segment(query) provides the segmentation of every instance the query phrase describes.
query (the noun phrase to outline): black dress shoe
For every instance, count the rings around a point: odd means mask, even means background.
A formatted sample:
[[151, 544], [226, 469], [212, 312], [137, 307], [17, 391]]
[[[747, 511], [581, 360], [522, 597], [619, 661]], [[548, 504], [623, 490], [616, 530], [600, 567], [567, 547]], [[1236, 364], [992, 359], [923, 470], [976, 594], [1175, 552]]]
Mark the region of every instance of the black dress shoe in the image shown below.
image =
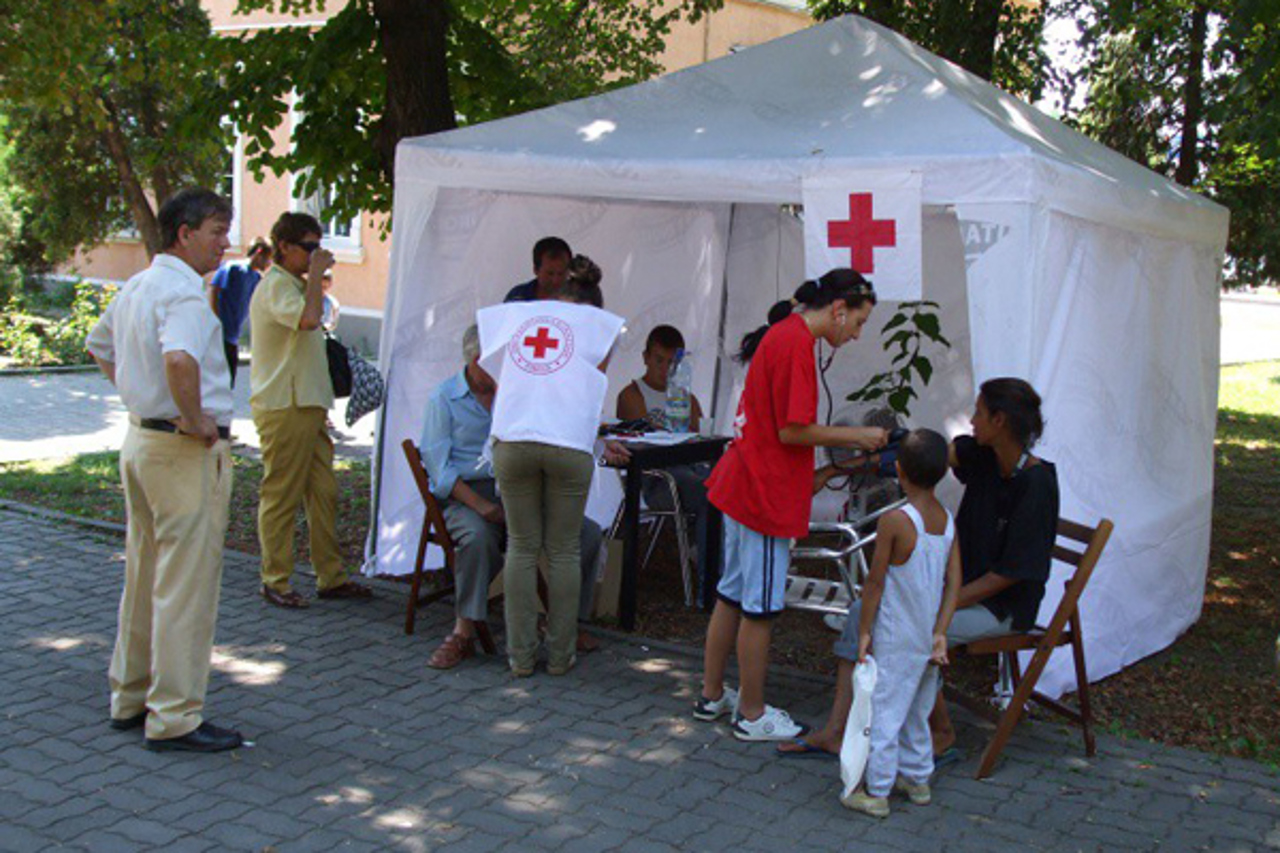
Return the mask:
[[148, 712], [144, 710], [132, 716], [123, 718], [111, 718], [109, 724], [112, 729], [119, 731], [128, 731], [144, 726]]
[[145, 739], [146, 748], [153, 751], [171, 751], [216, 752], [239, 748], [243, 742], [242, 736], [236, 731], [219, 727], [205, 721], [195, 730], [181, 737], [166, 739]]

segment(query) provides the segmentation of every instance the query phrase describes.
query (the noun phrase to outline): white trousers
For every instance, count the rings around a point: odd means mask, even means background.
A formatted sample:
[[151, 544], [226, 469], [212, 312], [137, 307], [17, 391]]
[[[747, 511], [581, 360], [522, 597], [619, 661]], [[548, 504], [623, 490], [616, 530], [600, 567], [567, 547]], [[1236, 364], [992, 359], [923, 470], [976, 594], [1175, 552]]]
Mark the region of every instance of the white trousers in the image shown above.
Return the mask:
[[928, 720], [938, 695], [939, 684], [938, 669], [917, 653], [894, 653], [890, 650], [884, 650], [875, 657], [878, 670], [876, 686], [873, 694], [869, 757], [865, 777], [867, 794], [879, 797], [888, 795], [898, 774], [914, 785], [928, 782], [934, 770], [932, 743]]

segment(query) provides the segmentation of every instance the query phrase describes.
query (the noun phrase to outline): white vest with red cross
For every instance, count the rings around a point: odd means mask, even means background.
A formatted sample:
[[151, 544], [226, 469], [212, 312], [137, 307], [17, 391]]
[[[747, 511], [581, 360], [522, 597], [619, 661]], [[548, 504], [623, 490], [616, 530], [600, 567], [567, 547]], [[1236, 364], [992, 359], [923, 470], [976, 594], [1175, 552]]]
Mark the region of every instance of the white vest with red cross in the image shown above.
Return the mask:
[[598, 366], [607, 358], [625, 322], [622, 318], [593, 306], [558, 301], [510, 302], [477, 311], [482, 365], [497, 378], [498, 388], [493, 408], [491, 438], [503, 441], [531, 441], [592, 453], [609, 381]]

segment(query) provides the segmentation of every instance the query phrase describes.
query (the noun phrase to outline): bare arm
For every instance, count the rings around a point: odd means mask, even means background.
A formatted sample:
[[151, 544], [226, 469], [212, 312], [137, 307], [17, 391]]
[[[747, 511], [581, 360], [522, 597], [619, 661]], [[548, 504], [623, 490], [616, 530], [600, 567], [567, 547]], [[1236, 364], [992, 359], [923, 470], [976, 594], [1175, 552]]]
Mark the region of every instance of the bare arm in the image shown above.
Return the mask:
[[178, 426], [181, 431], [201, 440], [207, 446], [212, 446], [218, 439], [217, 426], [213, 419], [201, 411], [200, 370], [198, 362], [188, 353], [181, 351], [172, 351], [164, 354], [166, 380], [171, 394], [180, 412]]
[[624, 388], [619, 394], [617, 399], [616, 416], [621, 420], [638, 420], [646, 417], [648, 413], [645, 406], [642, 394], [633, 382]]
[[463, 479], [459, 478], [455, 481], [450, 494], [450, 498], [470, 508], [490, 523], [505, 524], [505, 515], [501, 505], [487, 500], [473, 489]]
[[884, 429], [875, 427], [832, 426], [816, 424], [789, 424], [779, 430], [779, 439], [783, 444], [807, 446], [851, 446], [866, 450], [877, 450], [887, 442], [887, 433]]
[[1019, 581], [991, 572], [987, 573], [960, 588], [957, 603], [957, 608], [965, 608], [981, 602], [993, 596], [1014, 585]]
[[697, 397], [691, 394], [691, 407], [690, 430], [693, 432], [699, 432], [702, 415], [702, 409]]
[[829, 464], [821, 467], [814, 471], [812, 490], [815, 494], [825, 487], [832, 479], [842, 475], [842, 473], [835, 465]]
[[94, 359], [101, 371], [112, 384], [115, 385], [115, 362], [107, 361], [93, 354]]
[[946, 634], [955, 611], [962, 582], [962, 578], [958, 538], [954, 540], [948, 559], [943, 599], [934, 629], [932, 662], [942, 665], [948, 663], [946, 653], [947, 649]]
[[867, 579], [863, 582], [862, 593], [862, 605], [859, 620], [858, 661], [863, 663], [871, 649], [871, 639], [879, 604], [883, 594], [891, 555], [901, 527], [900, 512], [893, 512], [881, 517], [877, 525], [876, 545]]
[[323, 273], [335, 264], [333, 254], [322, 247], [311, 253], [309, 269], [307, 273], [305, 295], [305, 305], [299, 321], [298, 330], [308, 331], [320, 328], [323, 315]]

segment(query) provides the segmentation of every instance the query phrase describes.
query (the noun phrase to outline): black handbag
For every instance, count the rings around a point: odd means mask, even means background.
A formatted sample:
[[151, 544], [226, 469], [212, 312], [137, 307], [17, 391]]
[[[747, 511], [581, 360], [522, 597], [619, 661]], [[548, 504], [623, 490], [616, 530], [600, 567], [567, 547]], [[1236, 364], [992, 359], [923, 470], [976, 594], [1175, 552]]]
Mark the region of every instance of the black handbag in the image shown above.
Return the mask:
[[325, 340], [328, 368], [335, 397], [340, 398], [349, 396], [352, 391], [353, 378], [347, 348], [334, 337], [326, 332]]

